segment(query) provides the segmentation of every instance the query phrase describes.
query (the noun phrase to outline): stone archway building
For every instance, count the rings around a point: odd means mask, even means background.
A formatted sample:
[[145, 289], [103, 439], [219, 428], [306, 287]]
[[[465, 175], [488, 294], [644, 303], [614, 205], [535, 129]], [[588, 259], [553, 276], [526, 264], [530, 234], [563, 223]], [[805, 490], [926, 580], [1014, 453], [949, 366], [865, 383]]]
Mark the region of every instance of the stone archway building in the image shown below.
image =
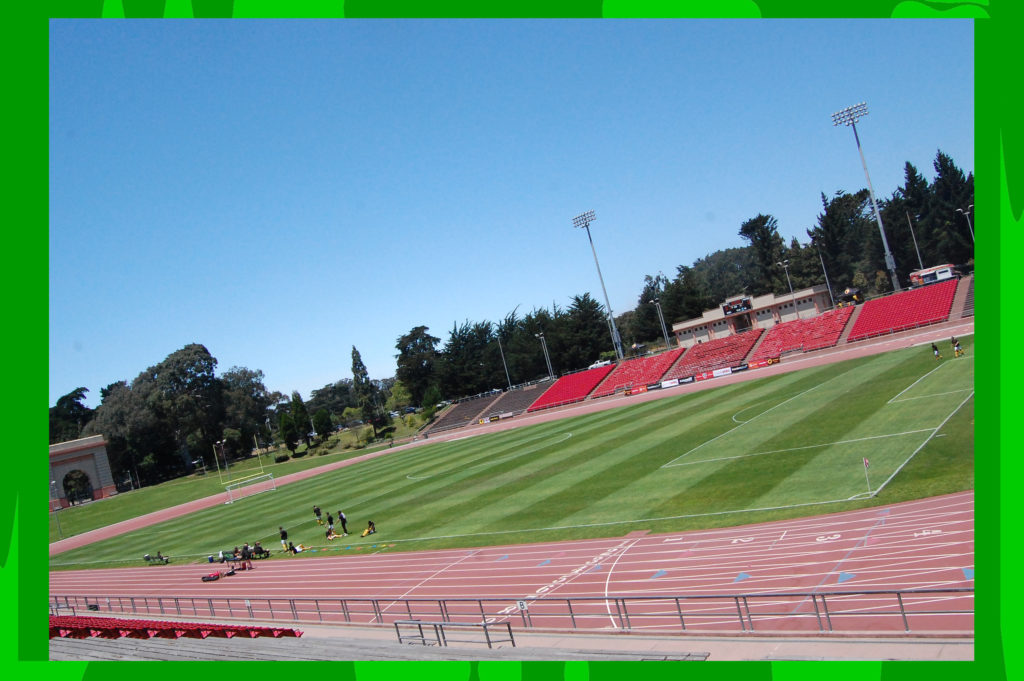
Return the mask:
[[49, 445], [49, 456], [51, 481], [56, 481], [56, 485], [50, 485], [51, 503], [59, 503], [61, 507], [70, 506], [62, 482], [67, 474], [76, 470], [82, 471], [88, 478], [93, 490], [92, 496], [94, 500], [108, 497], [117, 494], [106, 450], [106, 442], [101, 434], [71, 441]]

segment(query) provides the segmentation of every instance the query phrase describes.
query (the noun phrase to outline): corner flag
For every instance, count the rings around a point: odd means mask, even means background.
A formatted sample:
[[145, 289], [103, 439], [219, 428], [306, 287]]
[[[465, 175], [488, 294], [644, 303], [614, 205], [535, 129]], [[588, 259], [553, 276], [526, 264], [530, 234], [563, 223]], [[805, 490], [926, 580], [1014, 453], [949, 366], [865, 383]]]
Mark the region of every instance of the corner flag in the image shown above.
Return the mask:
[[863, 462], [865, 469], [868, 469], [869, 467], [869, 462], [868, 458], [864, 457]]

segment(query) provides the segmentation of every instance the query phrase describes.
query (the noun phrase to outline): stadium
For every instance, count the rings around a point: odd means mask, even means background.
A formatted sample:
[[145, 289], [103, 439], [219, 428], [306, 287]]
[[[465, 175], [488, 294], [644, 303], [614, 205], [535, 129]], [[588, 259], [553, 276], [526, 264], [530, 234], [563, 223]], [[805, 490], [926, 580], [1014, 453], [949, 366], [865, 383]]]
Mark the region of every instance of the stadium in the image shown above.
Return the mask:
[[[675, 348], [455, 402], [416, 440], [233, 490], [69, 537], [50, 545], [50, 609], [60, 623], [51, 626], [51, 659], [83, 659], [82, 639], [114, 639], [94, 659], [513, 659], [788, 659], [807, 654], [825, 659], [974, 659], [974, 451], [973, 276], [931, 283], [848, 307], [832, 308], [816, 291], [705, 312], [705, 318], [673, 325]], [[308, 508], [318, 504], [347, 514], [350, 534], [329, 541]], [[250, 564], [213, 563], [220, 551], [260, 541], [273, 555]], [[303, 555], [285, 555], [277, 542], [281, 526]], [[229, 645], [235, 635], [250, 637], [243, 652]], [[170, 563], [143, 564], [158, 549]], [[966, 353], [955, 357], [950, 338], [960, 339]], [[96, 616], [113, 619], [102, 627], [87, 625]], [[358, 536], [370, 519], [378, 531]], [[330, 641], [345, 640], [340, 658]]]

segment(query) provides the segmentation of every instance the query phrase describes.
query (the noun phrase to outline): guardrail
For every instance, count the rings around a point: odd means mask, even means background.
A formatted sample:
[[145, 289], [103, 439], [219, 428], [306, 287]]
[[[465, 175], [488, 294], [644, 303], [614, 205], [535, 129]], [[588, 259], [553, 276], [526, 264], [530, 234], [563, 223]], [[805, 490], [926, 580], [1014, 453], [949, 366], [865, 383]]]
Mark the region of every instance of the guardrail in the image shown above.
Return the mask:
[[[487, 622], [457, 622], [416, 620], [395, 620], [394, 625], [399, 643], [416, 643], [422, 645], [435, 645], [445, 647], [451, 642], [476, 643], [486, 643], [488, 648], [493, 648], [494, 643], [511, 643], [512, 648], [516, 646], [510, 623], [507, 621], [499, 623]], [[484, 639], [453, 636], [450, 632], [459, 629], [469, 632], [480, 631], [483, 635]], [[434, 633], [432, 637], [427, 635], [428, 629]], [[493, 635], [494, 629], [498, 630], [498, 636]], [[503, 629], [504, 635], [500, 634]]]
[[974, 631], [974, 590], [967, 588], [769, 593], [706, 595], [540, 598], [527, 599], [493, 598], [384, 599], [372, 598], [271, 598], [261, 597], [50, 595], [51, 613], [86, 610], [135, 615], [249, 619], [308, 623], [386, 625], [402, 620], [422, 620], [452, 623], [508, 623], [522, 629], [647, 631], [653, 633], [848, 633], [868, 631], [896, 635], [927, 631], [957, 634]]

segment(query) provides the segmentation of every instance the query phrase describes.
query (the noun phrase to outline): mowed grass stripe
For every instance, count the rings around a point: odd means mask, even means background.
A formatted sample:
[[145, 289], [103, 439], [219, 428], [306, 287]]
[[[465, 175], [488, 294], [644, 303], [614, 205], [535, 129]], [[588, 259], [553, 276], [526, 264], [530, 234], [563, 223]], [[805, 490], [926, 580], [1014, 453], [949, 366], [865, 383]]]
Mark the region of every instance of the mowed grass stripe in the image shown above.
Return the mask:
[[[798, 516], [806, 513], [855, 508], [969, 488], [973, 478], [973, 399], [951, 417], [939, 437], [929, 440], [877, 499], [845, 501], [846, 497], [866, 489], [861, 458], [869, 456], [871, 484], [878, 485], [924, 441], [929, 432], [897, 435], [913, 425], [938, 426], [967, 394], [973, 381], [973, 364], [960, 358], [938, 368], [925, 347], [764, 378], [510, 431], [483, 435], [396, 452], [153, 527], [57, 556], [51, 563], [110, 561], [137, 565], [143, 552], [200, 556], [255, 539], [277, 549], [277, 525], [285, 525], [293, 541], [328, 548], [327, 554], [398, 548], [436, 548], [537, 540], [541, 529], [545, 540], [620, 535], [628, 530], [674, 531]], [[353, 535], [328, 546], [311, 513], [314, 502], [327, 512], [342, 508], [349, 515], [349, 529], [358, 533], [372, 517], [380, 531], [365, 540]], [[711, 439], [721, 455], [745, 455], [745, 459], [663, 468], [662, 464]], [[915, 400], [886, 404], [902, 391]], [[751, 513], [750, 508], [790, 507], [779, 511]], [[894, 437], [862, 441], [883, 431]], [[777, 406], [766, 417], [753, 417]], [[814, 387], [806, 396], [784, 403]], [[795, 507], [827, 502], [829, 506]], [[415, 481], [416, 473], [432, 476]]]

